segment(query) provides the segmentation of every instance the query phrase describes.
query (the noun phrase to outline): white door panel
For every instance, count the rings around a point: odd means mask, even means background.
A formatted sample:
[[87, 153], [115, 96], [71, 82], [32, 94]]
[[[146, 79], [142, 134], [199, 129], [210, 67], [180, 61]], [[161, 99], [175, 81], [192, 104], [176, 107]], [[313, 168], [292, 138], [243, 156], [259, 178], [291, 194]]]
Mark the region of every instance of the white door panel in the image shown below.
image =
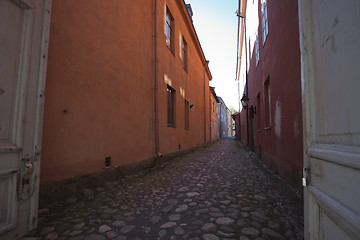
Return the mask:
[[47, 0], [0, 0], [0, 239], [16, 239], [24, 235], [36, 225], [37, 219], [37, 207], [40, 159], [38, 155], [41, 142], [41, 130], [43, 102], [42, 92], [44, 88], [47, 58], [48, 30], [49, 26], [51, 1]]
[[17, 221], [17, 214], [18, 212], [16, 191], [18, 171], [17, 169], [8, 169], [8, 170], [0, 172], [0, 193], [2, 197], [0, 199], [1, 212], [0, 213], [0, 233], [5, 232], [16, 227]]
[[304, 174], [306, 185], [304, 190], [305, 204], [305, 239], [360, 239], [360, 113], [359, 108], [360, 96], [359, 92], [360, 86], [360, 27], [360, 1], [356, 0], [339, 1], [335, 0], [299, 0], [299, 12], [303, 105], [304, 127]]
[[313, 17], [314, 61], [315, 65], [314, 72], [316, 91], [315, 100], [316, 108], [318, 115], [316, 120], [317, 132], [319, 141], [329, 143], [335, 142], [339, 144], [360, 144], [360, 115], [354, 103], [359, 102], [359, 95], [358, 90], [360, 89], [359, 70], [360, 31], [353, 27], [360, 25], [360, 1], [352, 0], [338, 1], [334, 0], [332, 1], [314, 1], [312, 13]]
[[[0, 119], [0, 150], [5, 151], [18, 151], [21, 147], [21, 122], [23, 114], [24, 98], [24, 89], [27, 79], [26, 80], [27, 70], [22, 68], [26, 64], [23, 62], [29, 60], [20, 56], [28, 56], [29, 47], [24, 44], [29, 45], [29, 41], [21, 40], [27, 35], [26, 32], [31, 31], [31, 24], [23, 26], [25, 12], [26, 11], [19, 6], [8, 0], [2, 0], [0, 3], [0, 21], [1, 25], [0, 32], [0, 43], [1, 47], [0, 50], [1, 62], [0, 66], [1, 86], [0, 95], [1, 93], [1, 101], [0, 108], [1, 112]], [[31, 17], [25, 21], [33, 22], [32, 21]]]

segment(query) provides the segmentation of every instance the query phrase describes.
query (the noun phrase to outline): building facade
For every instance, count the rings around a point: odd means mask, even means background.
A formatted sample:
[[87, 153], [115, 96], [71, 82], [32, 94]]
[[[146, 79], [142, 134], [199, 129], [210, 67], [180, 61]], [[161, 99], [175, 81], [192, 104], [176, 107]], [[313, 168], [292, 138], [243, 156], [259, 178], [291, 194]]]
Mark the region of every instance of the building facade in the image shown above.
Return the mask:
[[219, 136], [220, 124], [218, 113], [218, 107], [219, 99], [216, 94], [215, 91], [215, 87], [210, 87], [210, 111], [211, 113], [210, 118], [210, 122], [211, 132], [210, 130], [211, 136], [211, 141], [215, 141], [215, 140], [219, 139], [220, 135]]
[[218, 97], [219, 101], [218, 106], [218, 114], [220, 123], [219, 124], [219, 134], [220, 138], [226, 137], [230, 137], [234, 135], [233, 130], [233, 120], [231, 115], [231, 111], [230, 111], [221, 97]]
[[247, 106], [242, 109], [240, 119], [241, 140], [256, 152], [258, 158], [270, 165], [281, 176], [293, 184], [300, 186], [301, 182], [302, 156], [303, 143], [302, 130], [301, 82], [300, 63], [298, 7], [297, 1], [260, 0], [262, 1], [240, 1], [239, 14], [239, 28], [238, 75], [240, 96], [247, 101]]
[[240, 118], [240, 113], [238, 112], [232, 115], [234, 127], [234, 135], [236, 140], [240, 140], [241, 133], [240, 129], [241, 125]]
[[48, 182], [94, 172], [108, 166], [120, 166], [131, 164], [147, 167], [152, 166], [156, 157], [206, 144], [211, 141], [209, 90], [209, 82], [212, 77], [198, 38], [191, 20], [192, 8], [181, 0], [171, 1], [164, 0], [142, 1], [87, 1], [53, 0], [46, 89], [41, 170], [41, 182]]

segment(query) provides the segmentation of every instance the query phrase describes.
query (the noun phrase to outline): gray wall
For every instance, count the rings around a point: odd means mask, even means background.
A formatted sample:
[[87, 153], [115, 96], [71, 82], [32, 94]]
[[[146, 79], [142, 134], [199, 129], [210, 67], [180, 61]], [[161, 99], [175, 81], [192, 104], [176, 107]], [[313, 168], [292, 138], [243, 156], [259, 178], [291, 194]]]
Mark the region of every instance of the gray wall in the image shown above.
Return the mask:
[[229, 110], [221, 97], [218, 97], [220, 102], [219, 104], [218, 102], [218, 106], [219, 126], [219, 132], [220, 138], [224, 137], [228, 137], [233, 136], [232, 131], [233, 133], [232, 128], [233, 128], [232, 123], [233, 120], [231, 116], [231, 111]]

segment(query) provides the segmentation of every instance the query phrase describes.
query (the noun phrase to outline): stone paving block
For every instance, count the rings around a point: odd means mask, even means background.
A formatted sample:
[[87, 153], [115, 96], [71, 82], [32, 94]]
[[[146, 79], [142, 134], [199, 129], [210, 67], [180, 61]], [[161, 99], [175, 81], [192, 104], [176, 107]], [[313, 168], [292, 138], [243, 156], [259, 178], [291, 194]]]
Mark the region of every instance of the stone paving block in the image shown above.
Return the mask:
[[123, 227], [122, 227], [120, 231], [121, 233], [125, 234], [130, 232], [137, 226], [131, 225], [127, 225]]
[[167, 222], [163, 224], [162, 223], [161, 228], [170, 228], [176, 226], [176, 222]]
[[98, 234], [91, 234], [87, 236], [87, 238], [86, 236], [84, 240], [106, 240], [106, 237], [102, 235]]
[[236, 140], [224, 139], [211, 144], [198, 150], [176, 158], [152, 169], [148, 170], [110, 182], [105, 180], [103, 186], [96, 186], [92, 188], [87, 185], [78, 190], [78, 195], [71, 193], [65, 198], [64, 202], [58, 201], [45, 206], [40, 206], [38, 226], [28, 237], [38, 237], [45, 240], [68, 239], [103, 240], [107, 239], [118, 240], [174, 239], [195, 240], [230, 240], [303, 239], [303, 205], [301, 191], [293, 188], [277, 177], [244, 148]]

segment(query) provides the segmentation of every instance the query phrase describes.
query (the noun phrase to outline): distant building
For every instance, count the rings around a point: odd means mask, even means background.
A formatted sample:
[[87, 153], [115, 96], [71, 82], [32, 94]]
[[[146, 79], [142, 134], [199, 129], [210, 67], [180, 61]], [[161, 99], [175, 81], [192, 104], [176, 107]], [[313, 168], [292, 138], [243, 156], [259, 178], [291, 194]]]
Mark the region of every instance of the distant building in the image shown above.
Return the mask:
[[247, 108], [241, 108], [240, 122], [241, 140], [256, 152], [257, 156], [272, 167], [279, 175], [300, 187], [302, 174], [303, 142], [301, 91], [300, 55], [299, 43], [298, 2], [294, 1], [260, 0], [262, 1], [240, 1], [239, 22], [239, 28], [238, 75], [240, 96], [248, 99]]
[[240, 129], [241, 125], [240, 120], [240, 113], [238, 112], [232, 115], [234, 128], [234, 135], [237, 140], [240, 140], [241, 133]]
[[211, 91], [210, 98], [210, 113], [211, 111], [210, 120], [210, 127], [211, 141], [215, 141], [215, 140], [219, 139], [220, 135], [220, 123], [218, 107], [219, 99], [216, 94], [215, 91], [215, 87], [210, 87], [210, 93]]
[[219, 127], [219, 132], [220, 138], [233, 136], [233, 120], [231, 116], [231, 111], [230, 111], [221, 97], [218, 97], [219, 101], [218, 106], [218, 114], [220, 122]]

